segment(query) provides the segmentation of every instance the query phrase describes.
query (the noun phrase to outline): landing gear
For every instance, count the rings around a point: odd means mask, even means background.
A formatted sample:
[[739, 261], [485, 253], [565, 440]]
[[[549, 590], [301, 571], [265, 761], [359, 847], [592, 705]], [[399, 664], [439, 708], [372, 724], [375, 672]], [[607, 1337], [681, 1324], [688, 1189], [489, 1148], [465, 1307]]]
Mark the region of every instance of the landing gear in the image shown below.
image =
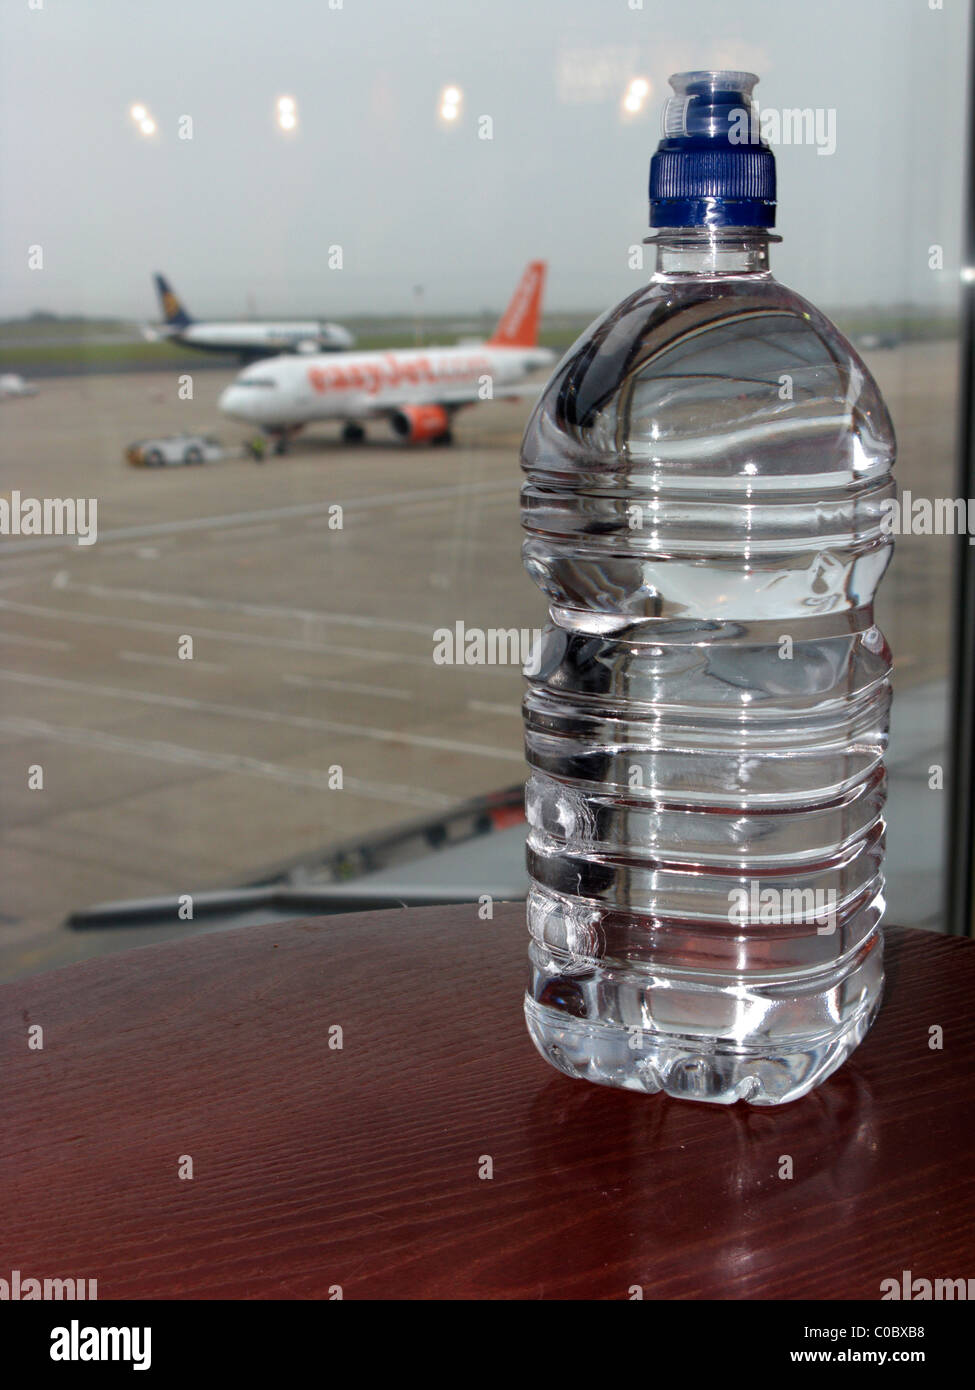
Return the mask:
[[434, 439], [432, 443], [438, 446], [449, 446], [453, 444], [454, 438], [451, 430], [448, 429]]
[[302, 425], [290, 425], [286, 426], [276, 426], [272, 428], [264, 427], [264, 431], [273, 442], [272, 447], [272, 453], [277, 456], [283, 456], [288, 452], [292, 439], [301, 429]]
[[366, 436], [365, 429], [360, 424], [350, 421], [343, 426], [342, 433], [342, 439], [345, 444], [350, 445], [360, 444], [365, 440]]

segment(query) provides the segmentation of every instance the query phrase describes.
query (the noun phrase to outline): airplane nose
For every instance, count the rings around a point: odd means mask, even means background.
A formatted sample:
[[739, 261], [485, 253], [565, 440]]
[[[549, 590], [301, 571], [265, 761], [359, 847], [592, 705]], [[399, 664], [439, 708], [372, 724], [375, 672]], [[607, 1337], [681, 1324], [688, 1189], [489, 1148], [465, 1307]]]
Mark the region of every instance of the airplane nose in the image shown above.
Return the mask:
[[245, 394], [232, 384], [224, 388], [218, 399], [218, 408], [222, 413], [240, 418], [246, 418], [246, 413], [243, 408]]

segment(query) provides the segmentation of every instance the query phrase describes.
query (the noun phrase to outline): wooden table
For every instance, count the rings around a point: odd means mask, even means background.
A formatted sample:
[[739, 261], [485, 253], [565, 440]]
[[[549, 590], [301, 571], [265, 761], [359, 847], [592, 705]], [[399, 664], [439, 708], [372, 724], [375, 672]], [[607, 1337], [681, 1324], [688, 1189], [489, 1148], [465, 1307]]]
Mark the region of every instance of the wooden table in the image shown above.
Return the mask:
[[[564, 1078], [535, 1055], [521, 1019], [526, 939], [523, 904], [507, 904], [484, 922], [473, 905], [359, 914], [213, 934], [93, 960], [0, 987], [0, 1037], [3, 1047], [0, 1274], [97, 1278], [99, 1298], [327, 1297], [339, 1285], [345, 1298], [628, 1298], [636, 1285], [646, 1298], [878, 1298], [885, 1277], [975, 1277], [971, 1231], [975, 1205], [973, 1097], [975, 944], [897, 928], [888, 934], [888, 995], [878, 1022], [850, 1063], [812, 1095], [782, 1109], [724, 1108], [609, 1090]], [[28, 1047], [29, 1029], [43, 1027], [43, 1050]], [[928, 1046], [934, 1025], [944, 1029], [943, 1049]], [[779, 1177], [782, 1156], [792, 1157], [794, 1177]]]

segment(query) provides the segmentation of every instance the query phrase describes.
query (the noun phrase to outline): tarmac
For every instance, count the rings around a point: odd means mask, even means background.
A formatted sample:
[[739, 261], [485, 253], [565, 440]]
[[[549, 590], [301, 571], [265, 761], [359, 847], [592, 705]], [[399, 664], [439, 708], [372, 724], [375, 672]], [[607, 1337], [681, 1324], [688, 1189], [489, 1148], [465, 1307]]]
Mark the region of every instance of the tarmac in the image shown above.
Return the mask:
[[[336, 426], [314, 427], [295, 441], [290, 455], [258, 464], [242, 456], [198, 467], [135, 469], [122, 461], [127, 444], [158, 433], [214, 432], [237, 454], [245, 431], [220, 417], [215, 404], [232, 371], [194, 373], [192, 400], [179, 399], [177, 374], [164, 372], [49, 378], [35, 397], [0, 404], [4, 496], [97, 498], [98, 544], [82, 546], [66, 535], [0, 541], [0, 781], [2, 788], [0, 979], [49, 968], [95, 949], [62, 925], [68, 912], [104, 900], [199, 890], [252, 881], [263, 869], [514, 784], [523, 778], [520, 665], [442, 665], [432, 659], [437, 629], [535, 629], [545, 622], [544, 602], [520, 566], [518, 448], [531, 402], [490, 403], [459, 413], [453, 447], [405, 448], [378, 422], [364, 446], [343, 446]], [[915, 855], [909, 878], [932, 874], [923, 902], [904, 911], [919, 920], [936, 912], [940, 805], [919, 816], [907, 808], [923, 790], [919, 778], [944, 742], [943, 700], [950, 632], [951, 541], [904, 536], [883, 586], [878, 616], [895, 652], [895, 739], [899, 706], [914, 741], [902, 758], [904, 850]], [[898, 425], [898, 482], [918, 496], [955, 495], [956, 345], [931, 341], [867, 355]]]

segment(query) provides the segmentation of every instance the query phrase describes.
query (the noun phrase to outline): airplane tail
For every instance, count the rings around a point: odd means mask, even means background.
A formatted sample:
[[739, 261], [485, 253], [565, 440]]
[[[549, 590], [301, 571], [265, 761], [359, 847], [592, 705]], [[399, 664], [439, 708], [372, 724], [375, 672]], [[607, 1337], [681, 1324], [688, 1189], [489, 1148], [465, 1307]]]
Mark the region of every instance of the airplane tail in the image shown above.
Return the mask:
[[164, 318], [167, 325], [174, 328], [181, 329], [189, 326], [193, 321], [180, 300], [174, 292], [165, 278], [162, 274], [156, 272], [154, 279]]
[[538, 326], [547, 265], [545, 261], [535, 261], [528, 265], [488, 344], [495, 347], [532, 347], [537, 345]]

